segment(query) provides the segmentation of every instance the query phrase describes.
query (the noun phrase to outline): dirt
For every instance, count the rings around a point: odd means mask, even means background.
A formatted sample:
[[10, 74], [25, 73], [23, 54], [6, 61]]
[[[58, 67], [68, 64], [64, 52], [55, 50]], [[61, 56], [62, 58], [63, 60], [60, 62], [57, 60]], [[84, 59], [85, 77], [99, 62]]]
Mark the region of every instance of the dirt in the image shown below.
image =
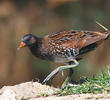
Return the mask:
[[[27, 83], [23, 83], [13, 86], [4, 86], [4, 87], [0, 89], [0, 100], [22, 100], [20, 99], [24, 100], [22, 99], [27, 100], [68, 100], [66, 99], [71, 100], [110, 100], [110, 94], [105, 93], [101, 94], [76, 94], [65, 96], [60, 96], [52, 95], [55, 91], [59, 90], [59, 89], [45, 85], [43, 85], [37, 82], [25, 82]], [[38, 96], [43, 94], [49, 94], [51, 95], [46, 97], [40, 96], [42, 97]]]

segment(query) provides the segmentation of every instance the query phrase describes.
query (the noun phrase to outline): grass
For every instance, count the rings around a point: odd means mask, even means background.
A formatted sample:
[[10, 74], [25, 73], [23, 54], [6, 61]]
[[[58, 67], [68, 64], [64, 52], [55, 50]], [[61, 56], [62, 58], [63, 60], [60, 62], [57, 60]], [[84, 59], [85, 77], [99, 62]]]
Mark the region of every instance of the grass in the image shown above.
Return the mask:
[[60, 90], [55, 93], [55, 95], [66, 96], [64, 95], [78, 94], [93, 93], [104, 93], [102, 92], [110, 93], [110, 75], [109, 74], [110, 70], [106, 70], [108, 71], [101, 72], [98, 76], [91, 78], [87, 78], [85, 82], [81, 84], [82, 83], [77, 84], [79, 85], [73, 86], [71, 88], [63, 90]]
[[43, 93], [39, 94], [38, 93], [37, 97], [45, 97], [49, 96], [49, 94]]
[[[100, 93], [110, 93], [110, 68], [108, 69], [107, 70], [107, 71], [100, 72], [100, 74], [99, 75], [92, 78], [86, 78], [86, 81], [83, 83], [79, 83], [79, 84], [63, 90], [60, 90], [50, 95], [52, 95], [63, 96], [76, 94], [80, 94], [93, 93], [93, 94]], [[38, 97], [45, 97], [49, 96], [49, 94], [39, 94]], [[101, 98], [103, 98], [102, 96]]]

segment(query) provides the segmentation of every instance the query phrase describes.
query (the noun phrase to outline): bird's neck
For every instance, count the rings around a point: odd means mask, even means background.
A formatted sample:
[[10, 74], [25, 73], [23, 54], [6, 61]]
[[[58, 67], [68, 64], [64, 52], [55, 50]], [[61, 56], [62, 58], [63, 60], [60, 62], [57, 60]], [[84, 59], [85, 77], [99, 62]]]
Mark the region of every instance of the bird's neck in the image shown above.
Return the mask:
[[34, 56], [39, 57], [41, 56], [41, 52], [42, 42], [42, 38], [37, 38], [36, 36], [36, 43], [30, 46], [29, 47], [29, 48]]

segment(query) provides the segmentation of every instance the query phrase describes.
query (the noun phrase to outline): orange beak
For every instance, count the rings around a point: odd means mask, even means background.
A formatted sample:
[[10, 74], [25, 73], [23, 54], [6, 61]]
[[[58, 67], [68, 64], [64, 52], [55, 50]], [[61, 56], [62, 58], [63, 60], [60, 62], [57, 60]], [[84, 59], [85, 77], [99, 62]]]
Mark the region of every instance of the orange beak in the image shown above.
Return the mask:
[[27, 44], [23, 42], [22, 41], [20, 45], [17, 49], [19, 50], [20, 48], [24, 48], [26, 45]]

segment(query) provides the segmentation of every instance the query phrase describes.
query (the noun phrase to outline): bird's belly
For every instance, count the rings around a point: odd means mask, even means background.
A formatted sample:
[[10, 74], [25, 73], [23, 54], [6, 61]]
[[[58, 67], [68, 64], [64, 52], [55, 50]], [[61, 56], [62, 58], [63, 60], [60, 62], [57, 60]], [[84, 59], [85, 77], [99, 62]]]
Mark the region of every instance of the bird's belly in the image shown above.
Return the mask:
[[70, 60], [64, 57], [61, 57], [57, 56], [53, 58], [53, 61], [57, 63], [65, 63], [70, 61]]

